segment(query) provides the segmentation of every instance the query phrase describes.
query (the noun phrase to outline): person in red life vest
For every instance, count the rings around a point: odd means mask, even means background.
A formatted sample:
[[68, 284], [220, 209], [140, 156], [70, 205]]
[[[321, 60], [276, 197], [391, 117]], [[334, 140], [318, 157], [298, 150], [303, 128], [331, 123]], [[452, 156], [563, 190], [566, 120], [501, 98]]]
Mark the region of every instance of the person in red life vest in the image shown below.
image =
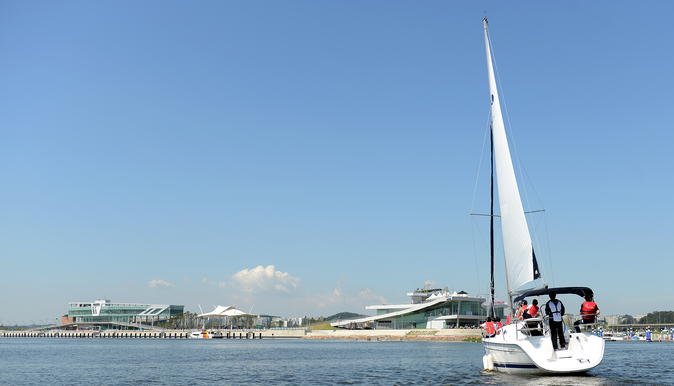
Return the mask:
[[582, 318], [574, 323], [575, 329], [577, 333], [581, 332], [579, 325], [582, 324], [588, 324], [595, 323], [596, 317], [600, 312], [599, 308], [593, 300], [592, 295], [588, 295], [584, 298], [587, 300], [582, 303], [580, 311]]
[[500, 317], [495, 317], [496, 327], [497, 334], [500, 331], [503, 325], [501, 322]]
[[487, 319], [485, 323], [481, 325], [485, 330], [485, 337], [494, 337], [495, 335], [495, 325], [493, 322], [491, 317], [487, 317]]
[[538, 303], [537, 299], [532, 300], [532, 305], [528, 307], [526, 311], [523, 312], [523, 317], [524, 319], [535, 318], [537, 315], [539, 311]]
[[528, 309], [528, 304], [527, 300], [523, 300], [520, 307], [518, 308], [516, 316], [517, 319], [523, 319], [524, 312]]
[[[549, 322], [552, 344], [554, 350], [558, 350], [558, 347], [563, 350], [566, 349], [566, 342], [564, 336], [564, 328], [562, 316], [566, 313], [562, 302], [556, 299], [556, 293], [549, 293], [550, 300], [546, 304], [545, 312], [549, 317]], [[558, 345], [558, 339], [559, 341], [559, 346]]]

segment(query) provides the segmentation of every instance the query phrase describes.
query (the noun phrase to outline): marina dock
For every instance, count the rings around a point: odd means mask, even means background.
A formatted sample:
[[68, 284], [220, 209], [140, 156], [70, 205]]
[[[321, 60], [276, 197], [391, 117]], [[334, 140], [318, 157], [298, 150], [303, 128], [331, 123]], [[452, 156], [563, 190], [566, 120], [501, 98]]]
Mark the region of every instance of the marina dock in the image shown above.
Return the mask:
[[[61, 330], [53, 331], [4, 331], [0, 332], [0, 338], [102, 338], [111, 339], [118, 338], [157, 339], [189, 339], [191, 331], [118, 331], [105, 331], [99, 332], [95, 331]], [[216, 335], [218, 339], [296, 339], [306, 336], [306, 331], [302, 329], [287, 330], [235, 331], [221, 331]]]
[[[211, 332], [216, 339], [298, 339], [333, 340], [378, 341], [456, 341], [475, 340], [480, 338], [480, 330], [476, 329], [399, 330], [380, 329], [376, 330], [324, 330], [290, 329], [272, 329], [270, 330], [224, 330]], [[57, 338], [144, 339], [189, 339], [192, 331], [186, 330], [147, 331], [131, 330], [108, 330], [99, 332], [87, 330], [26, 330], [24, 331], [0, 331], [0, 338]]]

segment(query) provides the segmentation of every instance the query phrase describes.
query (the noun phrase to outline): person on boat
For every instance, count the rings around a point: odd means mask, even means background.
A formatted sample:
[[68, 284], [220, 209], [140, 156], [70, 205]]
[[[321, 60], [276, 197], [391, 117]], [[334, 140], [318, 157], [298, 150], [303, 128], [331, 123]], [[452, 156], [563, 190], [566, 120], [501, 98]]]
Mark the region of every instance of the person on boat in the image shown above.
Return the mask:
[[495, 319], [496, 323], [496, 330], [499, 331], [503, 326], [503, 324], [501, 322], [500, 317], [496, 317]]
[[526, 311], [523, 312], [523, 317], [524, 319], [535, 318], [539, 311], [538, 302], [537, 298], [532, 301], [532, 305], [528, 307]]
[[480, 326], [481, 327], [485, 329], [485, 336], [488, 337], [494, 337], [495, 335], [495, 325], [491, 317], [487, 317], [487, 319], [485, 323]]
[[521, 304], [517, 311], [516, 318], [520, 320], [524, 319], [523, 314], [524, 316], [524, 311], [525, 313], [528, 308], [528, 304], [527, 300], [523, 300], [521, 303]]
[[[564, 338], [564, 327], [562, 317], [565, 313], [564, 306], [562, 302], [556, 299], [556, 293], [549, 293], [550, 300], [546, 304], [545, 313], [550, 317], [549, 322], [552, 343], [554, 351], [559, 349], [557, 348], [566, 349], [566, 342]], [[559, 345], [557, 344], [559, 339]]]
[[590, 324], [595, 323], [596, 317], [600, 312], [599, 308], [593, 300], [593, 295], [588, 295], [584, 298], [586, 299], [581, 306], [580, 311], [582, 318], [574, 323], [575, 329], [577, 333], [581, 332], [579, 325], [582, 324]]

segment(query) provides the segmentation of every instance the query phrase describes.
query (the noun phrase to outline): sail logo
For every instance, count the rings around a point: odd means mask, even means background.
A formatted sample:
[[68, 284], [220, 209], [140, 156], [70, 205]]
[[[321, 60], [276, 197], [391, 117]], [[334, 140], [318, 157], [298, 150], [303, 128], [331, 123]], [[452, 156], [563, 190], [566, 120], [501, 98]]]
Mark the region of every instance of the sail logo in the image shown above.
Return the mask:
[[493, 105], [494, 101], [494, 96], [492, 93], [491, 98], [491, 105]]

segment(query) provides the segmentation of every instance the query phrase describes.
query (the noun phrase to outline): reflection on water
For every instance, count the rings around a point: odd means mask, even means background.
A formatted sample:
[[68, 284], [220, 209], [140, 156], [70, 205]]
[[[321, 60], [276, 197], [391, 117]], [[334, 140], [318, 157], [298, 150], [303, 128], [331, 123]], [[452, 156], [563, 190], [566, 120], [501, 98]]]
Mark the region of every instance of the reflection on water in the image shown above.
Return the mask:
[[674, 343], [670, 342], [607, 342], [603, 362], [596, 368], [584, 375], [572, 376], [523, 376], [489, 372], [482, 371], [481, 384], [490, 385], [589, 385], [653, 385], [674, 384], [674, 374], [667, 362], [674, 354]]
[[425, 342], [375, 342], [272, 340], [251, 341], [203, 340], [82, 339], [6, 338], [0, 340], [0, 384], [26, 385], [33, 384], [68, 385], [85, 384], [108, 385], [131, 385], [152, 383], [178, 385], [242, 385], [255, 384], [318, 385], [350, 384], [363, 385], [577, 385], [674, 384], [674, 376], [666, 361], [674, 356], [674, 343], [607, 342], [604, 362], [599, 366], [583, 376], [526, 376], [482, 371], [483, 345], [475, 343]]

